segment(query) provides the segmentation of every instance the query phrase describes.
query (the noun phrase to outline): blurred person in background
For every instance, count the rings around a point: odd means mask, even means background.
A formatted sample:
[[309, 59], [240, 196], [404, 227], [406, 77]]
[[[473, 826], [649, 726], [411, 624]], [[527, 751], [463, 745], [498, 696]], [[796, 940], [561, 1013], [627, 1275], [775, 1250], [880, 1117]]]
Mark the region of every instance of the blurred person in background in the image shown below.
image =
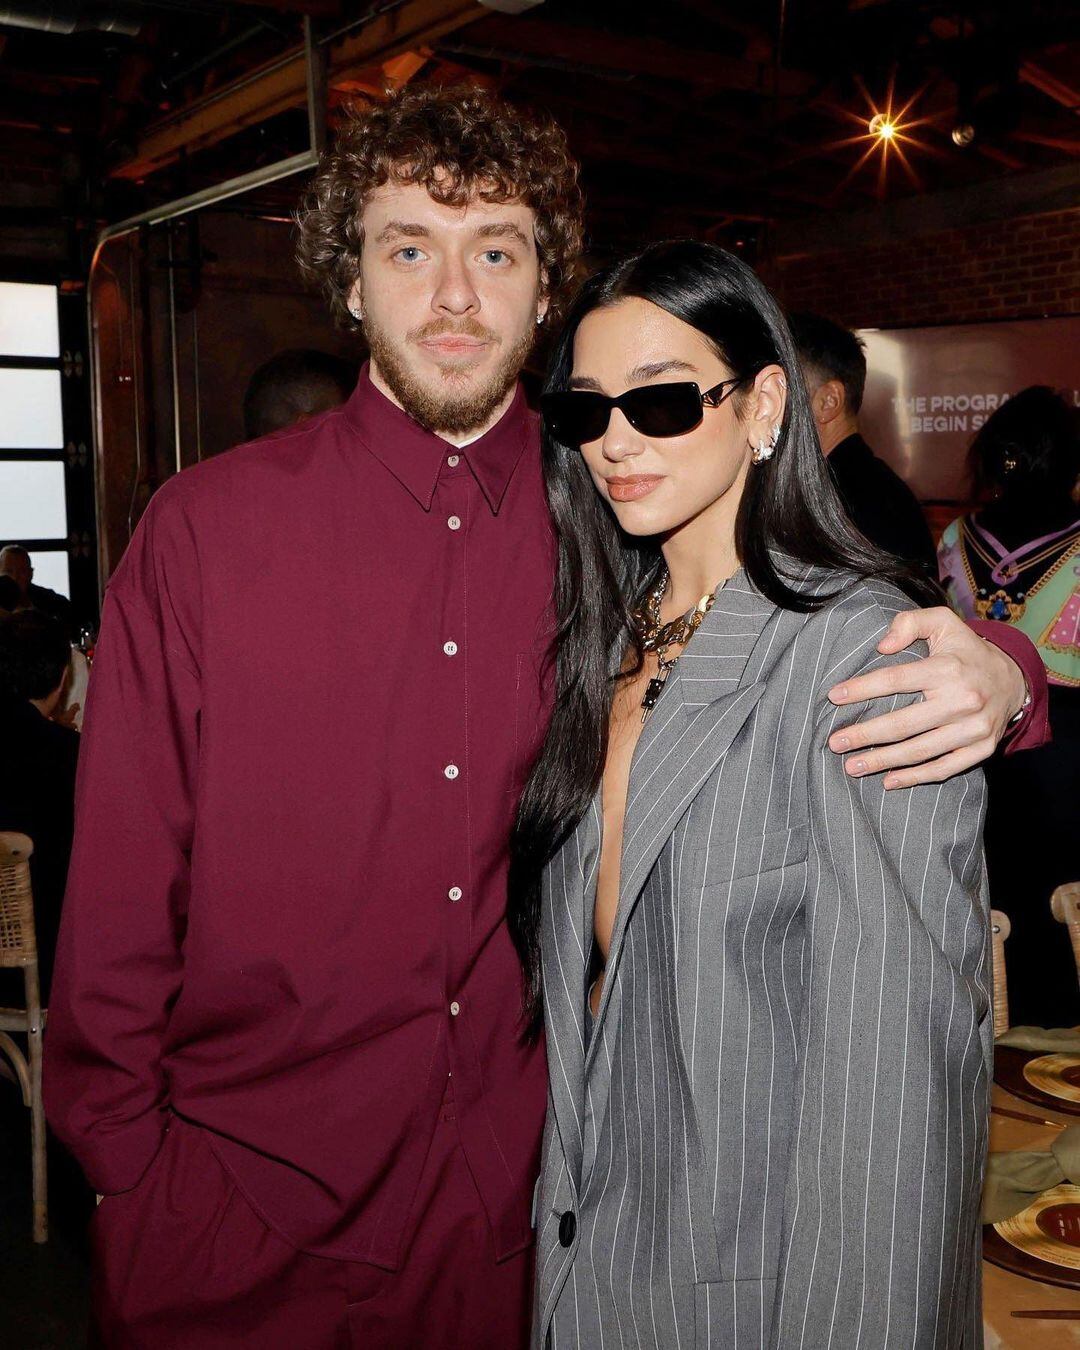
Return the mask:
[[1062, 1027], [1080, 1022], [1080, 1007], [1074, 965], [1063, 929], [1052, 917], [1048, 901], [1055, 886], [1080, 879], [1080, 854], [1076, 842], [1080, 796], [1080, 414], [1050, 387], [1033, 386], [1012, 397], [987, 420], [970, 445], [970, 468], [980, 509], [953, 521], [943, 533], [939, 549], [940, 575], [952, 606], [963, 618], [989, 620], [1027, 633], [1047, 668], [1052, 743], [1022, 756], [999, 759], [988, 766], [990, 791], [986, 843], [992, 902], [1010, 916], [1012, 928], [1006, 951], [1011, 1022]]
[[0, 613], [11, 613], [17, 610], [25, 608], [21, 591], [13, 578], [0, 573]]
[[854, 332], [826, 318], [808, 313], [795, 313], [789, 317], [811, 403], [821, 445], [832, 478], [851, 520], [862, 534], [880, 548], [909, 563], [920, 565], [930, 576], [936, 573], [934, 547], [930, 530], [914, 493], [889, 465], [875, 455], [859, 432], [858, 416], [863, 400], [867, 371], [864, 345]]
[[80, 741], [78, 733], [58, 718], [68, 676], [70, 647], [61, 623], [51, 616], [29, 609], [0, 617], [0, 748], [3, 770], [0, 774], [0, 830], [14, 830], [28, 835], [34, 843], [31, 867], [43, 1003], [47, 1002], [60, 915], [72, 843], [76, 768]]
[[69, 640], [75, 639], [78, 635], [71, 603], [66, 597], [48, 588], [33, 583], [34, 569], [30, 553], [23, 545], [9, 544], [0, 549], [0, 576], [6, 576], [13, 580], [18, 587], [21, 599], [20, 607], [31, 607], [39, 611], [53, 616], [60, 621]]
[[252, 440], [292, 426], [304, 419], [338, 406], [346, 401], [356, 384], [358, 367], [343, 359], [315, 349], [290, 349], [277, 354], [259, 367], [251, 377], [244, 396], [243, 411], [245, 437]]

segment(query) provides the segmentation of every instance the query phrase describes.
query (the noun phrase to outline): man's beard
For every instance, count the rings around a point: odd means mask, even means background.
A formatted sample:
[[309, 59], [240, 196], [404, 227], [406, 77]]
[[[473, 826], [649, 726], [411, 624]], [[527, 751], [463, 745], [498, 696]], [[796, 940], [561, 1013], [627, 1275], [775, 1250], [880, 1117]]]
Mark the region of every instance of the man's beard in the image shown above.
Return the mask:
[[425, 429], [441, 434], [466, 435], [484, 426], [516, 382], [536, 336], [530, 325], [501, 358], [483, 385], [458, 392], [454, 388], [454, 377], [469, 374], [468, 368], [449, 366], [440, 372], [444, 388], [436, 391], [424, 387], [409, 369], [404, 358], [404, 345], [446, 335], [465, 336], [501, 345], [501, 339], [471, 318], [455, 324], [445, 320], [435, 320], [406, 334], [405, 344], [398, 345], [366, 315], [364, 325], [373, 364], [404, 411]]

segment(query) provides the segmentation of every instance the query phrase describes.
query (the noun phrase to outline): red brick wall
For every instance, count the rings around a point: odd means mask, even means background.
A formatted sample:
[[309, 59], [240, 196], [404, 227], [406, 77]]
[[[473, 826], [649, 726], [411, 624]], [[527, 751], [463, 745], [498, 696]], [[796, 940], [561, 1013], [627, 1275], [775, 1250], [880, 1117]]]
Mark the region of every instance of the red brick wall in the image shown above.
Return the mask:
[[1080, 312], [1080, 209], [982, 224], [905, 240], [868, 241], [864, 247], [771, 261], [760, 268], [786, 307], [823, 313], [847, 325], [888, 327], [1066, 315]]

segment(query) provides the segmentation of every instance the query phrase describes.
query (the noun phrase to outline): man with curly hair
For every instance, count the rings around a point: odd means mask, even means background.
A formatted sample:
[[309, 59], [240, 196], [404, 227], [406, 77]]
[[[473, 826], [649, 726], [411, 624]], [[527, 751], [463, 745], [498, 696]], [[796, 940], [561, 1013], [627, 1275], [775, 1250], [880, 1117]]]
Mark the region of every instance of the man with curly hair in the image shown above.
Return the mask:
[[581, 247], [578, 175], [560, 130], [481, 91], [416, 90], [365, 111], [345, 131], [315, 180], [301, 218], [301, 255], [346, 323], [364, 328], [373, 356], [347, 404], [177, 475], [156, 493], [108, 590], [86, 724], [79, 830], [46, 1073], [50, 1118], [104, 1198], [93, 1220], [94, 1320], [104, 1345], [156, 1349], [512, 1350], [527, 1343], [531, 1289], [531, 1199], [546, 1099], [544, 1048], [521, 1034], [519, 966], [504, 921], [507, 848], [518, 793], [543, 730], [542, 656], [549, 639], [553, 547], [539, 463], [537, 427], [517, 380], [538, 328], [562, 293]]
[[[516, 800], [545, 729], [554, 550], [541, 473], [538, 430], [517, 378], [538, 327], [557, 310], [581, 249], [578, 172], [558, 127], [478, 90], [408, 89], [356, 117], [322, 165], [300, 216], [301, 260], [342, 320], [365, 331], [373, 355], [346, 405], [178, 475], [157, 492], [108, 590], [84, 731], [77, 835], [47, 1041], [46, 1097], [52, 1123], [104, 1197], [94, 1220], [95, 1320], [100, 1344], [144, 1350], [331, 1350], [513, 1350], [528, 1343], [532, 1236], [530, 1208], [547, 1093], [543, 1047], [524, 1034], [519, 966], [505, 925], [506, 871]], [[1002, 720], [1020, 700], [1017, 676], [985, 658], [940, 696], [923, 729], [946, 722], [973, 687], [999, 688], [989, 714]]]

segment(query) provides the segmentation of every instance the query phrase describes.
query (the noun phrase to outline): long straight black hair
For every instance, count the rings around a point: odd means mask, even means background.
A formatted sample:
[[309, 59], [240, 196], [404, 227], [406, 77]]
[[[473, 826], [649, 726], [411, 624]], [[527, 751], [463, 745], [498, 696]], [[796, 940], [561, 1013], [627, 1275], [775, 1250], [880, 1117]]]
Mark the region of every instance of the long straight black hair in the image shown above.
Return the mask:
[[[707, 339], [725, 365], [750, 386], [759, 370], [774, 363], [786, 372], [788, 395], [777, 450], [769, 461], [751, 468], [737, 514], [734, 539], [739, 560], [756, 589], [779, 607], [805, 612], [822, 606], [832, 595], [809, 595], [795, 588], [778, 567], [776, 554], [838, 572], [891, 579], [919, 601], [937, 599], [928, 580], [874, 547], [850, 525], [827, 471], [789, 328], [774, 298], [753, 271], [733, 255], [709, 243], [678, 240], [654, 244], [593, 276], [582, 288], [553, 347], [544, 392], [569, 389], [576, 331], [587, 314], [630, 297], [646, 300], [693, 327]], [[595, 487], [579, 449], [559, 443], [545, 427], [542, 452], [546, 489], [558, 541], [554, 712], [547, 737], [523, 792], [513, 833], [507, 922], [524, 970], [526, 1020], [535, 1031], [541, 1012], [540, 953], [540, 882], [542, 870], [584, 815], [601, 781], [606, 756], [610, 710], [615, 683], [633, 652], [639, 670], [642, 654], [630, 616], [662, 564], [659, 539], [636, 540], [623, 533]], [[746, 402], [742, 385], [732, 398], [737, 412]]]

